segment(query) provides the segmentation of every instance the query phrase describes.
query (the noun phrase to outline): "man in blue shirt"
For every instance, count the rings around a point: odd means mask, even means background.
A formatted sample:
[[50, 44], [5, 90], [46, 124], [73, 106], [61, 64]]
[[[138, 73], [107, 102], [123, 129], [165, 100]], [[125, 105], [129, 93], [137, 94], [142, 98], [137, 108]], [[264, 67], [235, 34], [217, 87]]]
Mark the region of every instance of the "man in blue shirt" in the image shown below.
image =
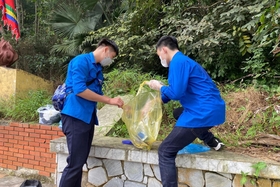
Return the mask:
[[166, 103], [171, 100], [176, 100], [181, 103], [182, 107], [174, 111], [174, 116], [177, 120], [176, 124], [171, 132], [164, 140], [161, 144], [158, 151], [159, 157], [159, 165], [163, 187], [178, 187], [175, 159], [178, 151], [194, 141], [197, 138], [203, 140], [206, 145], [218, 151], [225, 145], [209, 131], [212, 127], [225, 123], [225, 103], [220, 94], [219, 90], [202, 66], [187, 56], [180, 52], [176, 38], [169, 36], [163, 36], [158, 42], [156, 46], [157, 54], [161, 61], [162, 66], [169, 67], [168, 82], [167, 86], [156, 80], [151, 80], [147, 83], [152, 89], [160, 91], [163, 103]]
[[96, 106], [98, 101], [106, 104], [115, 105], [119, 107], [123, 107], [123, 101], [120, 97], [112, 98], [103, 95], [102, 88], [103, 79], [102, 66], [107, 66], [111, 64], [114, 57], [118, 55], [119, 50], [115, 42], [107, 39], [102, 39], [98, 44], [97, 48], [92, 52], [79, 55], [69, 62], [66, 80], [66, 92], [69, 93], [66, 98], [63, 109], [61, 113], [62, 123], [62, 130], [66, 137], [69, 154], [67, 161], [68, 165], [64, 169], [60, 182], [60, 187], [81, 187], [82, 173], [82, 169], [88, 157], [92, 143], [94, 132], [94, 126], [99, 124], [96, 113]]

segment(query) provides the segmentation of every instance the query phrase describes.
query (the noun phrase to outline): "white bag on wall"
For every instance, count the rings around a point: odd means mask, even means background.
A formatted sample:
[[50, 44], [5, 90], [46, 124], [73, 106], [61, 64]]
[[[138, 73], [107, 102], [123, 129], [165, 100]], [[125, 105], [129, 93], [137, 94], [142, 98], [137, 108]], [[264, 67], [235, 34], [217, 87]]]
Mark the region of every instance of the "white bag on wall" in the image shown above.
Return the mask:
[[61, 115], [60, 117], [60, 112], [56, 110], [53, 106], [54, 105], [45, 105], [45, 106], [38, 108], [37, 111], [39, 114], [39, 123], [42, 124], [50, 125], [54, 123], [58, 123], [60, 121]]

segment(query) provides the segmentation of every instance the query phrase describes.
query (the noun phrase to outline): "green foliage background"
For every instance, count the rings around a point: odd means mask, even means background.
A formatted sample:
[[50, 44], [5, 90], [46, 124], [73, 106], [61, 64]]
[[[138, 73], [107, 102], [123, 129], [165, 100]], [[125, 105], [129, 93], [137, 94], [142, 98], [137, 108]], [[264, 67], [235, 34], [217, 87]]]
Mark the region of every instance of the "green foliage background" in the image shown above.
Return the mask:
[[[120, 46], [121, 54], [118, 58], [118, 62], [117, 66], [120, 68], [129, 68], [136, 67], [145, 72], [152, 72], [163, 75], [167, 73], [164, 69], [159, 66], [159, 61], [155, 53], [155, 45], [158, 39], [164, 35], [172, 35], [177, 37], [182, 51], [203, 65], [215, 81], [225, 82], [232, 81], [241, 77], [245, 76], [250, 83], [253, 79], [265, 84], [274, 84], [279, 81], [274, 77], [279, 74], [279, 55], [273, 52], [277, 48], [279, 41], [279, 24], [277, 20], [279, 19], [279, 8], [278, 1], [245, 1], [238, 1], [216, 2], [209, 6], [193, 7], [189, 1], [174, 1], [171, 5], [165, 4], [158, 6], [153, 6], [148, 3], [144, 4], [140, 8], [129, 14], [125, 14], [121, 17], [113, 24], [90, 33], [90, 35], [86, 37], [81, 46], [82, 49], [89, 45], [93, 45], [101, 38], [106, 37], [114, 39]], [[144, 24], [140, 25], [142, 17], [138, 16], [142, 8], [146, 10], [145, 14], [150, 17], [149, 21], [155, 19], [153, 26], [148, 27]], [[161, 19], [157, 19], [153, 12], [157, 12]]]
[[20, 55], [20, 59], [14, 66], [53, 81], [63, 82], [68, 62], [76, 55], [94, 50], [99, 40], [105, 37], [115, 40], [120, 48], [120, 54], [116, 60], [118, 62], [110, 69], [117, 68], [123, 70], [135, 68], [141, 72], [147, 72], [167, 77], [168, 71], [160, 66], [159, 60], [155, 52], [155, 44], [162, 35], [172, 35], [177, 37], [181, 51], [197, 61], [206, 69], [213, 79], [221, 83], [227, 83], [239, 79], [248, 83], [255, 81], [261, 84], [273, 85], [278, 83], [279, 68], [279, 17], [280, 13], [279, 0], [254, 0], [250, 1], [240, 0], [190, 0], [186, 1], [180, 0], [139, 0], [135, 1], [129, 0], [120, 0], [116, 1], [104, 0], [87, 1], [65, 0], [60, 1], [56, 0], [49, 1], [45, 0], [22, 0], [22, 6], [24, 11], [21, 31], [22, 37], [18, 42], [12, 41], [9, 32], [1, 32], [2, 36], [11, 42]]

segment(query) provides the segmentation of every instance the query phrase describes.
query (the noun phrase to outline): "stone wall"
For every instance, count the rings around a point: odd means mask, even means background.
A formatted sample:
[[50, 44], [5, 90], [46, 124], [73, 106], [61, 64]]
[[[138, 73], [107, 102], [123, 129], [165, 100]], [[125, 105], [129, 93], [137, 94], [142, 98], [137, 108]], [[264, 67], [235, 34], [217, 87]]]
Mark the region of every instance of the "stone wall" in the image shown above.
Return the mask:
[[[89, 157], [86, 164], [84, 166], [83, 187], [162, 187], [158, 164], [158, 158], [157, 149], [160, 142], [156, 142], [151, 151], [146, 151], [138, 149], [131, 145], [122, 145], [122, 138], [99, 137], [95, 137], [93, 143]], [[258, 178], [254, 177], [255, 171], [251, 165], [265, 161], [254, 158], [225, 151], [218, 152], [214, 151], [204, 152], [206, 153], [177, 155], [176, 163], [178, 170], [178, 175], [179, 187], [242, 187], [241, 183], [242, 173], [246, 173], [247, 183], [243, 186], [248, 187], [280, 187], [280, 163], [271, 161], [266, 161], [267, 167], [261, 171]], [[57, 159], [56, 182], [58, 185], [63, 170], [66, 165], [66, 160], [68, 153], [65, 137], [51, 141], [51, 151], [57, 152]], [[257, 185], [250, 184], [250, 179], [255, 180]]]

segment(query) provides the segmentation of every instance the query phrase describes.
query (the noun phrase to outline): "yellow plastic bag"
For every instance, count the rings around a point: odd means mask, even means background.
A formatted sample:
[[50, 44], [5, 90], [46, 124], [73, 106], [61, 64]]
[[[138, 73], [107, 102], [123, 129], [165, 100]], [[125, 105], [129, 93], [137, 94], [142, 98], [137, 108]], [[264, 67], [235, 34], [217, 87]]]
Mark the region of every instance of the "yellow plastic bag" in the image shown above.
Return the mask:
[[135, 147], [147, 150], [151, 150], [152, 143], [156, 141], [160, 127], [161, 122], [162, 118], [162, 105], [161, 101], [160, 92], [152, 90], [146, 85], [146, 80], [140, 86], [136, 96], [123, 106], [123, 110], [122, 119], [126, 126], [130, 135], [130, 139]]

